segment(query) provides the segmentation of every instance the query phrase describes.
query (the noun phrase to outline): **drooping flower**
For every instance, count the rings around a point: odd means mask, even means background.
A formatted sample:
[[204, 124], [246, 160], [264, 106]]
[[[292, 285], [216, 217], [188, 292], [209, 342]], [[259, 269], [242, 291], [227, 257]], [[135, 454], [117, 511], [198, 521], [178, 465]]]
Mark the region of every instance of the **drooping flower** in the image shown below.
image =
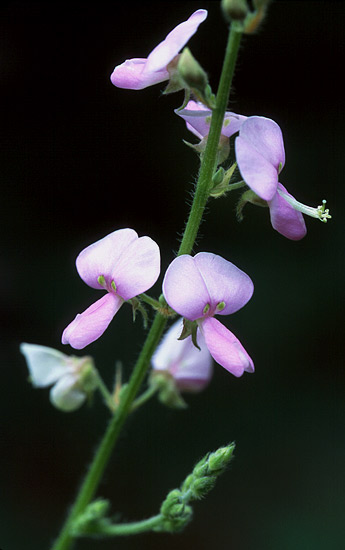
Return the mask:
[[93, 244], [84, 249], [77, 258], [76, 263], [77, 271], [84, 282], [90, 287], [101, 290], [106, 290], [107, 294], [93, 304], [81, 314], [77, 315], [64, 331], [62, 337], [62, 344], [69, 344], [76, 349], [81, 349], [100, 337], [124, 302], [131, 299], [150, 288], [156, 281], [160, 272], [160, 254], [158, 245], [150, 238], [146, 236], [139, 238], [134, 230], [128, 228], [115, 231]]
[[172, 377], [178, 390], [184, 392], [197, 392], [203, 390], [210, 380], [212, 375], [212, 358], [209, 352], [202, 334], [199, 334], [198, 341], [199, 349], [195, 347], [190, 336], [182, 340], [178, 340], [183, 330], [183, 324], [182, 319], [178, 319], [170, 328], [166, 333], [154, 354], [151, 361], [154, 371], [159, 373], [164, 372]]
[[182, 48], [195, 33], [199, 25], [207, 18], [207, 11], [203, 9], [199, 9], [192, 14], [189, 19], [175, 27], [166, 37], [161, 43], [157, 45], [147, 58], [135, 58], [127, 60], [120, 65], [116, 66], [111, 76], [111, 82], [116, 86], [120, 88], [139, 90], [164, 81], [169, 80], [169, 65], [175, 58]]
[[[212, 111], [200, 102], [190, 100], [184, 109], [176, 109], [175, 113], [185, 120], [187, 128], [190, 131], [200, 139], [202, 139], [208, 135], [210, 127]], [[222, 128], [221, 135], [228, 137], [230, 137], [238, 131], [243, 123], [247, 118], [246, 116], [237, 114], [229, 111], [226, 111]]]
[[65, 412], [73, 411], [80, 407], [84, 402], [89, 394], [97, 387], [97, 378], [91, 357], [81, 357], [69, 356], [54, 349], [49, 347], [34, 344], [22, 343], [20, 346], [20, 351], [25, 357], [33, 386], [38, 387], [47, 387], [53, 385], [50, 391], [50, 401], [57, 408]]
[[235, 147], [237, 164], [244, 181], [254, 193], [253, 197], [249, 194], [244, 194], [243, 203], [247, 202], [260, 203], [257, 197], [263, 200], [262, 205], [269, 205], [272, 227], [286, 237], [293, 240], [300, 240], [306, 235], [306, 227], [302, 213], [318, 218], [325, 223], [329, 217], [329, 211], [325, 209], [325, 200], [322, 206], [314, 208], [303, 205], [294, 198], [278, 180], [281, 171], [285, 163], [285, 153], [282, 133], [280, 127], [271, 119], [258, 116], [248, 118], [240, 127], [239, 134], [235, 141]]
[[163, 281], [163, 292], [168, 305], [186, 319], [196, 322], [205, 339], [206, 345], [213, 358], [226, 369], [237, 377], [242, 375], [244, 371], [253, 372], [254, 368], [253, 362], [237, 338], [213, 316], [218, 315], [226, 315], [236, 312], [248, 302], [253, 292], [253, 284], [250, 277], [230, 262], [217, 255], [210, 253], [202, 252], [194, 256], [182, 255], [174, 259], [168, 268]]

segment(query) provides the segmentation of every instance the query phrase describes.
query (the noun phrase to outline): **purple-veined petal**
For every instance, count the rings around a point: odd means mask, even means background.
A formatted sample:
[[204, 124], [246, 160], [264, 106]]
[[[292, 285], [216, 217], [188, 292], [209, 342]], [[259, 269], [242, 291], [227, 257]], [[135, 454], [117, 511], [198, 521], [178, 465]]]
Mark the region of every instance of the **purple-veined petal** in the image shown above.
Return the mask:
[[207, 346], [213, 358], [218, 363], [235, 376], [240, 377], [245, 371], [250, 372], [254, 372], [254, 365], [252, 360], [240, 342], [232, 332], [231, 332], [217, 320], [213, 318], [207, 318], [200, 322], [200, 327], [204, 335]]
[[82, 405], [86, 398], [86, 394], [80, 390], [76, 387], [77, 381], [77, 376], [73, 374], [66, 374], [56, 383], [50, 391], [50, 400], [53, 405], [57, 408], [66, 412], [74, 411]]
[[115, 68], [110, 78], [113, 85], [120, 88], [127, 89], [140, 90], [152, 85], [154, 85], [169, 79], [169, 73], [165, 67], [158, 71], [150, 71], [144, 70], [148, 59], [138, 58], [134, 58], [125, 61], [125, 62]]
[[[244, 181], [259, 197], [265, 200], [271, 200], [276, 192], [278, 181], [278, 173], [275, 167], [254, 148], [251, 143], [241, 136], [241, 130], [239, 135], [235, 140], [235, 151], [238, 168]], [[241, 128], [242, 131], [243, 124]]]
[[283, 138], [281, 130], [277, 123], [268, 118], [259, 116], [252, 116], [247, 119], [245, 123], [241, 126], [240, 136], [253, 146], [253, 148], [279, 172], [283, 167], [285, 163], [285, 154]]
[[202, 252], [196, 255], [193, 259], [202, 277], [211, 300], [210, 306], [215, 307], [221, 302], [225, 302], [225, 307], [220, 311], [215, 313], [222, 315], [227, 315], [235, 312], [242, 308], [252, 297], [254, 286], [252, 281], [248, 275], [233, 264], [220, 256], [212, 253]]
[[[284, 236], [292, 240], [300, 240], [305, 236], [307, 231], [303, 216], [301, 212], [295, 210], [291, 205], [286, 202], [282, 196], [277, 192], [271, 201], [268, 202], [270, 213], [271, 223], [274, 229]], [[278, 188], [285, 192], [287, 194], [291, 196], [282, 184], [278, 183]]]
[[128, 249], [129, 245], [138, 239], [137, 233], [132, 229], [127, 228], [114, 231], [105, 237], [85, 248], [78, 256], [76, 261], [76, 265], [79, 275], [88, 286], [98, 289], [102, 288], [98, 281], [99, 276], [104, 276], [108, 284], [111, 285], [111, 278], [115, 267], [119, 261], [122, 255]]
[[192, 14], [185, 22], [183, 22], [173, 29], [160, 44], [155, 47], [153, 51], [149, 55], [143, 72], [148, 72], [159, 71], [167, 66], [194, 34], [197, 30], [199, 25], [207, 18], [207, 10], [199, 9]]
[[116, 285], [116, 291], [124, 300], [128, 300], [152, 287], [158, 278], [160, 271], [160, 252], [157, 243], [145, 235], [130, 243], [118, 260], [112, 273], [112, 277]]
[[166, 333], [154, 354], [152, 358], [152, 365], [155, 370], [167, 370], [173, 377], [179, 390], [192, 392], [201, 391], [209, 382], [212, 376], [213, 366], [213, 361], [205, 342], [203, 335], [199, 332], [198, 337], [198, 343], [200, 350], [195, 347], [190, 336], [183, 340], [177, 340], [181, 334], [183, 326], [182, 319], [177, 320]]
[[174, 259], [167, 269], [163, 282], [163, 294], [169, 306], [182, 316], [190, 320], [195, 320], [203, 316], [203, 311], [205, 307], [210, 301], [210, 297], [207, 288], [194, 260], [190, 255], [181, 255]]
[[93, 304], [82, 313], [77, 315], [75, 319], [67, 326], [62, 335], [62, 344], [69, 344], [76, 349], [81, 349], [99, 338], [104, 332], [123, 303], [123, 299], [114, 293], [108, 293]]
[[[188, 130], [190, 131], [200, 139], [208, 135], [210, 127], [212, 111], [203, 105], [202, 103], [191, 100], [187, 104], [186, 108], [181, 110], [177, 109], [175, 111], [176, 114], [185, 120]], [[236, 133], [247, 118], [247, 117], [230, 112], [226, 112], [222, 129], [221, 134], [229, 137]]]
[[68, 356], [52, 348], [44, 346], [26, 343], [22, 343], [20, 346], [21, 353], [25, 356], [31, 379], [33, 385], [37, 387], [45, 387], [51, 385], [68, 372], [72, 370]]

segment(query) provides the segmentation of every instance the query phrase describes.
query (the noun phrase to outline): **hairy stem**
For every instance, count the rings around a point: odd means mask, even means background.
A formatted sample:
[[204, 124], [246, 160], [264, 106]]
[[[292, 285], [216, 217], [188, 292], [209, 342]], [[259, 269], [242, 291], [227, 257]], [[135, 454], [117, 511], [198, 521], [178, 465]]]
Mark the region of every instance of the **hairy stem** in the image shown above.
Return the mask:
[[217, 157], [217, 152], [224, 116], [227, 106], [230, 92], [230, 88], [234, 72], [240, 42], [242, 33], [238, 31], [236, 27], [232, 26], [230, 32], [216, 99], [216, 107], [213, 109], [210, 128], [204, 153], [194, 197], [188, 220], [178, 253], [178, 255], [187, 254], [191, 253], [194, 245], [208, 198], [213, 185], [212, 180], [216, 167]]
[[[73, 541], [71, 530], [74, 521], [90, 502], [94, 496], [121, 430], [124, 423], [131, 410], [132, 404], [149, 367], [151, 357], [162, 335], [167, 319], [157, 312], [129, 382], [114, 416], [110, 422], [93, 460], [72, 508], [59, 536], [51, 550], [68, 550], [72, 547]], [[230, 31], [222, 72], [216, 99], [216, 106], [213, 111], [210, 130], [190, 213], [178, 253], [178, 255], [191, 253], [195, 241], [212, 185], [212, 179], [216, 166], [217, 151], [222, 125], [227, 104], [241, 37], [241, 33], [233, 26]]]

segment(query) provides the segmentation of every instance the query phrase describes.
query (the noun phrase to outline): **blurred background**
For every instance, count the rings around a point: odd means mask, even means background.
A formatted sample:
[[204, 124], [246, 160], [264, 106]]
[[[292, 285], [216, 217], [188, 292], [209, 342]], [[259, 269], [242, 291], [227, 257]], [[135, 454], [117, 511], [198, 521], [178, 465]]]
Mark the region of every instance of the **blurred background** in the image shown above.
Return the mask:
[[[229, 107], [238, 114], [267, 116], [278, 122], [284, 134], [287, 161], [280, 180], [300, 201], [315, 206], [326, 197], [333, 219], [326, 225], [308, 217], [308, 235], [300, 242], [289, 241], [271, 229], [268, 211], [248, 204], [241, 225], [235, 220], [236, 195], [210, 202], [195, 252], [203, 250], [223, 255], [251, 275], [255, 285], [254, 297], [244, 309], [224, 320], [254, 358], [256, 373], [237, 379], [215, 364], [213, 383], [200, 395], [187, 397], [189, 408], [183, 412], [166, 409], [154, 399], [128, 421], [98, 494], [111, 500], [113, 513], [119, 512], [125, 522], [155, 515], [169, 490], [177, 487], [204, 453], [236, 440], [236, 458], [206, 500], [195, 505], [195, 519], [181, 535], [151, 534], [108, 542], [80, 540], [76, 549], [192, 549], [281, 550], [342, 549], [344, 538], [345, 384], [343, 342], [343, 311], [344, 285], [342, 281], [344, 198], [343, 170], [344, 130], [342, 77], [344, 57], [344, 2], [274, 1], [260, 32], [243, 39]], [[209, 16], [188, 45], [208, 73], [212, 87], [216, 90], [228, 31], [216, 1], [157, 2], [4, 2], [0, 8], [1, 228], [0, 290], [1, 294], [1, 521], [0, 544], [1, 549], [48, 549], [58, 531], [109, 418], [97, 395], [93, 407], [64, 415], [49, 404], [49, 390], [34, 390], [27, 380], [27, 368], [17, 346], [23, 341], [50, 346], [69, 353], [73, 350], [60, 344], [61, 332], [69, 322], [100, 295], [82, 283], [75, 269], [75, 257], [84, 247], [116, 229], [129, 226], [159, 242], [162, 254], [162, 275], [173, 257], [186, 219], [192, 186], [198, 170], [198, 158], [181, 140], [196, 141], [172, 110], [182, 105], [182, 93], [163, 97], [163, 84], [140, 91], [118, 90], [108, 80], [114, 67], [128, 57], [145, 57], [171, 29], [199, 8], [209, 9]], [[129, 308], [122, 309], [102, 338], [87, 348], [108, 384], [113, 382], [115, 360], [122, 360], [128, 377], [145, 336], [140, 319], [133, 325]], [[161, 277], [152, 292], [159, 296]]]

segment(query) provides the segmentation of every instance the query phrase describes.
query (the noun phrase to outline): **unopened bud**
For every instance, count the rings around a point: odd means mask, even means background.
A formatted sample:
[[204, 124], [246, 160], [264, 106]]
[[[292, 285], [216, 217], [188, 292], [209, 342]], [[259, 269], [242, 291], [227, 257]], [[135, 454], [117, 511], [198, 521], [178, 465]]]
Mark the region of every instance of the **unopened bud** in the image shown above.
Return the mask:
[[248, 13], [248, 5], [246, 0], [222, 0], [221, 7], [225, 17], [229, 21], [243, 21], [246, 17]]
[[186, 86], [196, 92], [202, 97], [204, 97], [206, 92], [205, 91], [208, 85], [208, 79], [206, 73], [198, 62], [193, 56], [188, 48], [185, 48], [180, 56], [178, 63], [178, 71], [179, 75], [182, 79]]

